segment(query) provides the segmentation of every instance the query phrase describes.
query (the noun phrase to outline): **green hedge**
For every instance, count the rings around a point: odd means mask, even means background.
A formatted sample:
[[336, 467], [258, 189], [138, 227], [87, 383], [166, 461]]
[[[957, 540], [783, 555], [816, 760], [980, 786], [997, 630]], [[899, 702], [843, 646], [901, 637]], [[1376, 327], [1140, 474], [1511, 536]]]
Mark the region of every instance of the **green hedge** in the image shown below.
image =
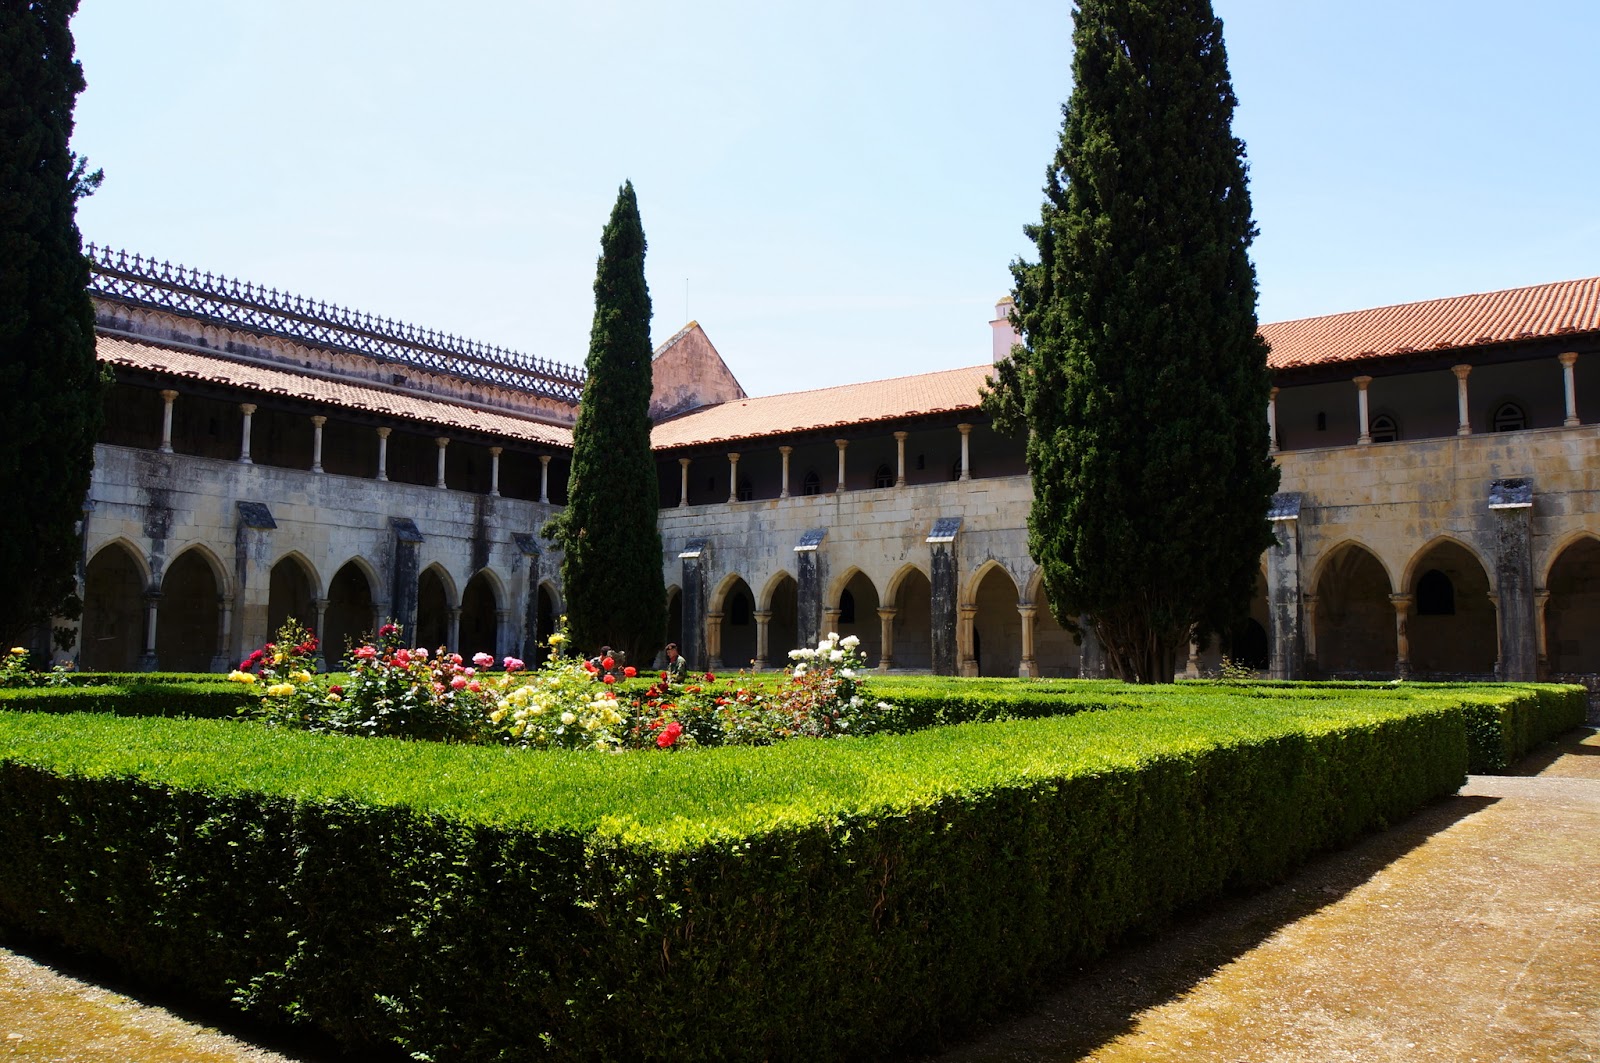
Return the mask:
[[1188, 904], [1278, 878], [1309, 855], [1396, 820], [1461, 784], [1467, 766], [1466, 714], [1441, 702], [1363, 697], [1316, 702], [1187, 694], [1141, 709], [942, 728], [840, 742], [629, 755], [555, 754], [276, 732], [236, 723], [0, 712], [0, 921], [78, 948], [101, 951], [135, 976], [226, 999], [257, 1017], [315, 1024], [351, 1046], [388, 1042], [441, 1059], [525, 1058], [542, 1047], [562, 1059], [810, 1059], [882, 1054], [962, 1030], [1048, 984], [1051, 977]]
[[237, 683], [189, 682], [173, 680], [149, 684], [20, 688], [0, 690], [0, 708], [18, 711], [58, 713], [90, 712], [129, 716], [232, 718], [251, 700], [251, 694]]

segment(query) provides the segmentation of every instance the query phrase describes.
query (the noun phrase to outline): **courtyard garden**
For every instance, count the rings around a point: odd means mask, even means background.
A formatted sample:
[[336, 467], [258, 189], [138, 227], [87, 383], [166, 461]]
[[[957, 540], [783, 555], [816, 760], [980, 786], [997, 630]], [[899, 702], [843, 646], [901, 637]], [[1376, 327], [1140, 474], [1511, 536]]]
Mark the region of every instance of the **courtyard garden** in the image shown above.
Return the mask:
[[1287, 684], [1240, 679], [1141, 688], [1110, 681], [1020, 681], [868, 676], [851, 640], [828, 636], [779, 674], [666, 676], [556, 653], [544, 665], [410, 648], [392, 627], [355, 646], [342, 673], [314, 674], [315, 640], [287, 629], [228, 676], [35, 674], [13, 653], [0, 674], [0, 924], [35, 938], [96, 954], [136, 979], [230, 1006], [257, 1020], [320, 1028], [348, 1046], [396, 1045], [420, 1058], [808, 1058], [882, 1054], [946, 1038], [1018, 1005], [1079, 963], [1201, 901], [1274, 882], [1311, 856], [1382, 828], [1584, 719], [1582, 689], [1547, 685]]

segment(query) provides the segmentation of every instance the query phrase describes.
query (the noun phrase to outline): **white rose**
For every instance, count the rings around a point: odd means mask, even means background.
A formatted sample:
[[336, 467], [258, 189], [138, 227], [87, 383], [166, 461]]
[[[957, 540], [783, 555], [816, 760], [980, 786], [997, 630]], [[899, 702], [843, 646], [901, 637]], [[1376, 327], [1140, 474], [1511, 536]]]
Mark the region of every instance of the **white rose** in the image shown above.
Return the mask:
[[859, 637], [855, 635], [851, 635], [846, 637], [841, 641], [841, 645], [847, 649], [853, 649], [859, 645], [860, 641]]
[[569, 711], [561, 713], [560, 720], [563, 725], [572, 725], [576, 720], [575, 714]]
[[840, 676], [847, 679], [854, 678], [855, 674], [853, 670], [849, 668], [845, 668], [840, 671]]

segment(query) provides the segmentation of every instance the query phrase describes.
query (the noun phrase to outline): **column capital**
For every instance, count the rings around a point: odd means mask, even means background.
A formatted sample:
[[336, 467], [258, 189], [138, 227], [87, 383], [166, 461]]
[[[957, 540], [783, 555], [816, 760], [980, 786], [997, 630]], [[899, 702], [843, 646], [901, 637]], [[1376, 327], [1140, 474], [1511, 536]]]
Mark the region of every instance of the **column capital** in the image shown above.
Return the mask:
[[449, 437], [440, 436], [434, 438], [434, 441], [440, 449], [444, 449], [449, 445], [450, 441]]
[[[170, 403], [174, 402], [179, 395], [179, 391], [172, 389], [164, 389], [159, 392], [165, 402]], [[1577, 356], [1573, 355], [1574, 359]]]
[[1031, 618], [1037, 616], [1038, 608], [1035, 603], [1027, 602], [1018, 602], [1017, 609], [1019, 616], [1026, 618]]
[[901, 430], [893, 432], [893, 438], [901, 442], [905, 441], [909, 435], [908, 431]]
[[543, 454], [538, 457], [541, 465], [548, 466], [552, 459], [551, 455]]
[[1351, 378], [1359, 389], [1365, 391], [1374, 378], [1369, 375], [1362, 375]]
[[492, 457], [500, 457], [504, 452], [504, 446], [490, 446], [488, 449]]
[[779, 445], [778, 450], [785, 456], [791, 455], [795, 447], [788, 445]]
[[1276, 386], [1272, 386], [1269, 391], [1269, 401], [1275, 400], [1281, 389]]
[[240, 403], [239, 405], [242, 412], [247, 416], [253, 415], [257, 411], [258, 407], [256, 404], [250, 403]]
[[388, 439], [393, 431], [391, 427], [384, 426], [376, 428], [376, 433], [380, 439]]
[[1388, 596], [1397, 611], [1402, 611], [1407, 610], [1413, 605], [1415, 600], [1414, 595], [1408, 594], [1400, 594], [1392, 593]]
[[1451, 366], [1451, 371], [1456, 377], [1459, 380], [1465, 381], [1471, 372], [1473, 367], [1469, 364], [1464, 363]]
[[771, 610], [756, 610], [751, 614], [758, 624], [765, 624], [769, 622], [773, 614]]
[[730, 464], [737, 464], [741, 457], [740, 453], [735, 451], [736, 452], [729, 452], [728, 457]]
[[1579, 357], [1578, 352], [1573, 351], [1569, 351], [1558, 354], [1558, 360], [1563, 367], [1568, 368], [1574, 366]]
[[957, 430], [963, 435], [969, 435], [974, 426], [970, 423], [963, 422], [957, 424]]
[[837, 448], [842, 451], [846, 449], [849, 444], [849, 439], [839, 438], [834, 440], [834, 442]]
[[685, 457], [679, 457], [678, 462], [682, 468], [686, 469], [690, 466], [692, 459]]
[[310, 417], [311, 422], [316, 426], [320, 428], [326, 424], [328, 419], [327, 416], [318, 414]]

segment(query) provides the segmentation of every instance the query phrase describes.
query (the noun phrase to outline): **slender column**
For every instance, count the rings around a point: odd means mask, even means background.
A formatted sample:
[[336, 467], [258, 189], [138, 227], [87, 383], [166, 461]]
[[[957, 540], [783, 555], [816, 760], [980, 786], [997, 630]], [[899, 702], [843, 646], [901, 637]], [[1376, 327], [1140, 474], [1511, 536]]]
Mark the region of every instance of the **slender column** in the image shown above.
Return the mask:
[[500, 460], [504, 447], [494, 446], [488, 449], [491, 456], [491, 482], [489, 494], [492, 497], [500, 497], [499, 486]]
[[1201, 647], [1191, 631], [1191, 636], [1188, 646], [1188, 654], [1186, 674], [1190, 678], [1200, 678], [1200, 657]]
[[781, 481], [780, 498], [786, 498], [790, 496], [789, 489], [789, 481], [790, 459], [794, 448], [790, 446], [780, 446], [781, 462]]
[[772, 614], [770, 610], [757, 610], [753, 614], [757, 626], [756, 641], [756, 654], [752, 666], [755, 671], [767, 670], [770, 666], [769, 661], [769, 625]]
[[906, 485], [905, 445], [909, 433], [905, 431], [895, 431], [894, 436], [897, 443], [897, 472], [896, 487], [902, 487]]
[[1371, 376], [1358, 376], [1352, 379], [1358, 389], [1358, 420], [1359, 426], [1358, 445], [1370, 445], [1372, 441], [1370, 433], [1368, 397], [1368, 388], [1372, 380]]
[[845, 453], [849, 441], [845, 439], [836, 439], [835, 444], [838, 450], [838, 461], [836, 493], [845, 491], [846, 472]]
[[1267, 417], [1269, 432], [1269, 453], [1278, 453], [1280, 449], [1278, 441], [1276, 421], [1276, 399], [1280, 389], [1272, 386], [1269, 393], [1269, 401], [1267, 413]]
[[159, 392], [164, 401], [161, 442], [158, 449], [163, 453], [172, 453], [173, 449], [171, 441], [173, 413], [173, 405], [179, 393], [175, 390], [166, 389]]
[[1019, 678], [1037, 678], [1039, 674], [1036, 659], [1034, 641], [1037, 606], [1031, 603], [1019, 603], [1017, 608], [1021, 620], [1022, 654], [1018, 672]]
[[898, 610], [894, 607], [880, 607], [877, 611], [880, 621], [880, 642], [881, 646], [880, 659], [877, 667], [879, 671], [887, 671], [893, 667], [894, 625]]
[[970, 435], [973, 426], [969, 423], [964, 423], [956, 425], [961, 437], [961, 471], [959, 477], [959, 481], [967, 481], [971, 479], [970, 472], [969, 445]]
[[323, 432], [327, 417], [323, 415], [313, 415], [311, 419], [313, 426], [313, 451], [311, 473], [320, 474], [324, 472], [321, 462], [323, 441]]
[[155, 651], [158, 619], [158, 609], [162, 596], [159, 589], [145, 592], [144, 598], [147, 612], [145, 648], [140, 661], [141, 670], [154, 671], [158, 665]]
[[681, 470], [681, 482], [679, 507], [687, 507], [689, 498], [689, 469], [691, 462], [691, 458], [678, 458]]
[[434, 439], [438, 449], [436, 488], [446, 489], [446, 449], [450, 441], [448, 437], [441, 436]]
[[1317, 595], [1304, 595], [1303, 600], [1303, 612], [1304, 618], [1303, 637], [1305, 649], [1305, 659], [1308, 678], [1315, 678], [1317, 673], [1315, 612], [1318, 599]]
[[1565, 407], [1566, 412], [1563, 424], [1568, 427], [1580, 425], [1576, 407], [1575, 382], [1575, 364], [1578, 358], [1577, 352], [1566, 352], [1559, 355], [1559, 361], [1563, 368]]
[[1546, 611], [1550, 596], [1549, 590], [1536, 590], [1534, 595], [1535, 607], [1537, 678], [1541, 681], [1548, 681], [1550, 670], [1547, 638]]
[[721, 657], [721, 643], [723, 612], [719, 610], [706, 612], [706, 621], [708, 661], [708, 669], [714, 673], [722, 670], [723, 664]]
[[1397, 660], [1396, 667], [1397, 677], [1404, 678], [1410, 675], [1411, 669], [1409, 654], [1408, 622], [1414, 598], [1411, 594], [1390, 594], [1390, 599], [1394, 607], [1396, 615]]
[[738, 478], [737, 465], [741, 455], [737, 452], [730, 452], [728, 456], [729, 461], [730, 493], [727, 502], [732, 503], [739, 501], [737, 495], [737, 484]]
[[977, 610], [976, 604], [963, 603], [958, 605], [958, 621], [957, 636], [959, 660], [958, 674], [965, 676], [977, 676], [979, 669], [973, 650], [975, 622]]
[[[485, 649], [498, 659], [504, 654], [505, 649], [514, 645], [513, 612], [507, 609], [496, 610], [496, 630], [494, 646]], [[457, 652], [461, 652], [458, 647]]]
[[253, 464], [251, 457], [251, 440], [252, 418], [257, 409], [255, 404], [241, 403], [240, 408], [243, 414], [241, 449], [239, 462], [243, 464]]
[[[313, 602], [316, 614], [315, 626], [312, 633], [318, 640], [318, 651], [315, 658], [317, 671], [327, 671], [326, 647], [324, 643], [323, 635], [325, 628], [325, 616], [330, 603], [328, 598], [318, 598]], [[341, 646], [336, 651], [343, 651]], [[337, 664], [337, 655], [334, 660]]]
[[376, 429], [379, 442], [376, 480], [381, 481], [387, 481], [386, 461], [387, 457], [387, 445], [392, 429], [387, 427], [380, 427]]
[[837, 633], [841, 611], [838, 607], [824, 607], [823, 612], [824, 630], [821, 634]]
[[549, 468], [551, 460], [551, 455], [540, 455], [541, 470], [540, 503], [549, 504]]
[[1456, 434], [1460, 436], [1467, 436], [1471, 434], [1470, 417], [1469, 413], [1468, 380], [1472, 367], [1467, 364], [1453, 365], [1451, 370], [1458, 382], [1457, 390], [1458, 404], [1458, 426]]
[[212, 670], [226, 669], [231, 670], [236, 664], [238, 657], [230, 646], [231, 628], [231, 618], [233, 599], [231, 595], [218, 595], [218, 604], [218, 617], [216, 646], [218, 650], [213, 662]]
[[458, 607], [448, 610], [448, 624], [446, 645], [449, 650], [456, 651], [459, 644], [459, 628], [461, 609]]

